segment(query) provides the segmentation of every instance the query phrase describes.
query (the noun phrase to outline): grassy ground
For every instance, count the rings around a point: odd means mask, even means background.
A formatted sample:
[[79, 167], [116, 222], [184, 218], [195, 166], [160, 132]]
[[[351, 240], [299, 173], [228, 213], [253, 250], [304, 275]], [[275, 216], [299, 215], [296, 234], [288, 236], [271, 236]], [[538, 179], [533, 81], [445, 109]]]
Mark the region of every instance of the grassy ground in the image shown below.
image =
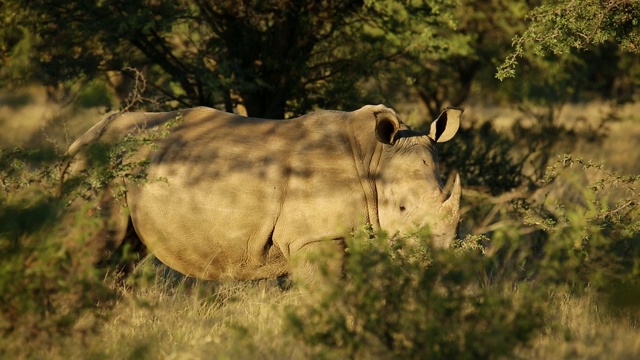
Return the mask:
[[530, 349], [519, 351], [518, 355], [528, 359], [637, 359], [640, 354], [640, 326], [638, 313], [633, 314], [623, 313], [607, 308], [595, 294], [591, 293], [578, 297], [565, 293], [558, 293], [553, 296], [553, 302], [554, 312], [552, 316], [559, 324], [556, 328], [550, 327], [545, 330], [543, 334], [534, 340]]
[[[150, 290], [143, 295], [139, 293], [128, 294], [118, 306], [113, 321], [106, 325], [102, 336], [94, 339], [96, 354], [102, 353], [108, 358], [130, 358], [133, 352], [143, 353], [146, 358], [196, 359], [201, 358], [251, 358], [258, 354], [263, 358], [273, 359], [294, 358], [305, 358], [305, 347], [284, 330], [285, 310], [300, 303], [302, 294], [295, 291], [283, 292], [273, 287], [262, 287], [252, 284], [224, 284], [215, 290], [215, 295], [207, 294], [182, 293], [172, 294], [156, 289]], [[149, 302], [149, 307], [140, 307], [139, 301]], [[196, 289], [195, 292], [208, 292], [210, 289]]]
[[[287, 311], [303, 304], [310, 299], [304, 293], [294, 290], [284, 292], [275, 287], [251, 283], [229, 283], [216, 286], [198, 285], [190, 291], [169, 289], [160, 283], [143, 289], [126, 291], [118, 301], [108, 322], [100, 325], [98, 332], [86, 332], [82, 327], [95, 320], [81, 320], [75, 334], [48, 350], [24, 348], [15, 355], [26, 358], [77, 359], [244, 359], [252, 358], [269, 359], [309, 359], [320, 354], [327, 358], [341, 358], [344, 353], [327, 349], [321, 351], [301, 341], [286, 326]], [[608, 312], [593, 293], [578, 297], [565, 293], [555, 293], [551, 305], [554, 310], [547, 321], [550, 325], [526, 347], [518, 348], [511, 358], [534, 359], [636, 359], [640, 354], [640, 325], [628, 316]]]

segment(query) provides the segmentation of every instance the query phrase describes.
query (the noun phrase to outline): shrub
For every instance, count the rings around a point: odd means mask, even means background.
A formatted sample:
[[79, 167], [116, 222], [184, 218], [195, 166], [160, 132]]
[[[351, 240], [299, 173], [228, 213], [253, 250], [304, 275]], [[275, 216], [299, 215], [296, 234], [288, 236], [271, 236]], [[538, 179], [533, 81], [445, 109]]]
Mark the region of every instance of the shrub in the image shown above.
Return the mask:
[[607, 170], [603, 165], [566, 155], [558, 158], [555, 164], [549, 167], [544, 182], [551, 183], [559, 180], [561, 174], [565, 180], [571, 179], [566, 171], [571, 168], [583, 171], [586, 177], [591, 179], [589, 184], [585, 186], [576, 181], [565, 181], [563, 192], [576, 194], [569, 204], [566, 199], [545, 198], [538, 205], [526, 204], [520, 207], [526, 225], [535, 226], [547, 232], [549, 236], [540, 258], [540, 275], [549, 278], [559, 278], [568, 283], [586, 285], [602, 288], [621, 282], [636, 282], [640, 271], [640, 194], [635, 188], [640, 181], [640, 175], [619, 175]]
[[[58, 340], [77, 335], [83, 336], [89, 332], [97, 331], [100, 320], [108, 317], [109, 307], [117, 294], [105, 280], [105, 270], [96, 267], [102, 249], [95, 241], [105, 224], [99, 216], [100, 201], [107, 185], [114, 179], [125, 176], [132, 181], [146, 182], [144, 170], [147, 161], [132, 161], [131, 156], [139, 146], [153, 146], [153, 140], [164, 136], [179, 118], [164, 127], [125, 136], [121, 141], [110, 146], [98, 144], [90, 148], [87, 160], [91, 166], [69, 178], [61, 186], [60, 181], [69, 159], [63, 156], [52, 156], [51, 152], [44, 150], [0, 149], [0, 252], [0, 334], [3, 339], [0, 343], [0, 354], [31, 353], [62, 345]], [[116, 198], [121, 197], [125, 190], [121, 188], [110, 189]]]
[[44, 160], [37, 151], [25, 151], [15, 149], [0, 151], [0, 178], [3, 188], [0, 197], [0, 303], [0, 354], [29, 353], [37, 348], [44, 349], [54, 346], [59, 338], [78, 332], [85, 333], [98, 323], [89, 321], [86, 326], [78, 326], [78, 319], [99, 318], [103, 315], [95, 304], [110, 301], [113, 294], [107, 290], [100, 272], [93, 267], [93, 259], [85, 242], [96, 229], [96, 222], [85, 217], [83, 212], [71, 213], [65, 205], [65, 200], [56, 197], [59, 162]]
[[544, 304], [539, 293], [529, 290], [524, 297], [520, 290], [507, 286], [483, 286], [479, 281], [485, 260], [478, 242], [487, 239], [468, 237], [461, 247], [443, 250], [431, 248], [428, 244], [428, 235], [417, 233], [422, 245], [406, 247], [407, 241], [399, 238], [388, 239], [384, 235], [373, 237], [361, 232], [351, 240], [345, 266], [347, 277], [312, 304], [288, 315], [293, 332], [306, 342], [317, 346], [320, 353], [333, 349], [351, 358], [496, 358], [511, 353], [515, 347], [525, 345], [543, 325]]

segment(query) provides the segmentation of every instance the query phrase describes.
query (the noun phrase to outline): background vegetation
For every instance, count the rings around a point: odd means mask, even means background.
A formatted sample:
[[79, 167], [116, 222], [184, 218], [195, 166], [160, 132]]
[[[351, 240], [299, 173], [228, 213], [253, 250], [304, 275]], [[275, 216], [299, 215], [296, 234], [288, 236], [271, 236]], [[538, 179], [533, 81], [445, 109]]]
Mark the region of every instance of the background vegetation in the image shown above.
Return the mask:
[[[640, 3], [632, 0], [520, 1], [433, 0], [297, 1], [112, 1], [106, 2], [9, 0], [0, 5], [0, 240], [0, 357], [19, 358], [425, 358], [636, 358], [640, 353], [640, 199], [639, 101], [640, 76]], [[452, 249], [432, 249], [427, 232], [415, 232], [424, 245], [407, 249], [399, 239], [361, 229], [350, 242], [346, 277], [313, 297], [298, 289], [283, 291], [270, 283], [204, 283], [180, 279], [149, 260], [132, 275], [126, 288], [114, 286], [106, 269], [95, 268], [96, 254], [90, 240], [100, 227], [70, 187], [60, 195], [59, 177], [65, 150], [72, 140], [111, 110], [158, 110], [203, 105], [261, 117], [288, 118], [319, 108], [352, 110], [365, 104], [381, 102], [394, 107], [414, 126], [422, 127], [447, 104], [466, 107], [464, 126], [456, 138], [440, 148], [440, 161], [446, 181], [456, 172], [462, 173], [464, 193], [460, 239]], [[97, 189], [111, 174], [97, 171], [84, 185]]]

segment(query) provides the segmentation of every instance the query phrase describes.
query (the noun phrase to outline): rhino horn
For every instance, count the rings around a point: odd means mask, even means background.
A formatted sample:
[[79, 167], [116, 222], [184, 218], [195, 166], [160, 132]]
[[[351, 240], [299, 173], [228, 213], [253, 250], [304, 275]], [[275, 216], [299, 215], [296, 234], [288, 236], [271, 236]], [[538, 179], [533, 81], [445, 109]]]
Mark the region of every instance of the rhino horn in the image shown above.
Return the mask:
[[457, 173], [454, 181], [453, 188], [449, 197], [441, 206], [441, 212], [445, 214], [451, 214], [453, 218], [457, 220], [459, 217], [459, 213], [461, 193], [462, 192], [461, 187], [461, 182], [459, 174]]

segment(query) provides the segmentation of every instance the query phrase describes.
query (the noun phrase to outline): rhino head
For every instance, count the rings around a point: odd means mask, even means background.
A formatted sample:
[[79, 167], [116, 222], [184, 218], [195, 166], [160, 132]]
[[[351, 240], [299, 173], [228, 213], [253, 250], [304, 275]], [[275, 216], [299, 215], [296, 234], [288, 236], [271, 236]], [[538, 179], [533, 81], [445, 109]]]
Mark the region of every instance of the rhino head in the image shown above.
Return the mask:
[[460, 215], [459, 213], [461, 190], [460, 178], [456, 176], [450, 196], [445, 195], [439, 172], [436, 143], [449, 141], [458, 131], [462, 109], [448, 108], [440, 114], [427, 131], [415, 131], [401, 121], [396, 113], [389, 111], [376, 113], [376, 137], [383, 145], [382, 153], [376, 176], [376, 186], [378, 194], [378, 214], [380, 227], [390, 234], [405, 233], [417, 227], [429, 227], [435, 247], [448, 247], [456, 235]]

